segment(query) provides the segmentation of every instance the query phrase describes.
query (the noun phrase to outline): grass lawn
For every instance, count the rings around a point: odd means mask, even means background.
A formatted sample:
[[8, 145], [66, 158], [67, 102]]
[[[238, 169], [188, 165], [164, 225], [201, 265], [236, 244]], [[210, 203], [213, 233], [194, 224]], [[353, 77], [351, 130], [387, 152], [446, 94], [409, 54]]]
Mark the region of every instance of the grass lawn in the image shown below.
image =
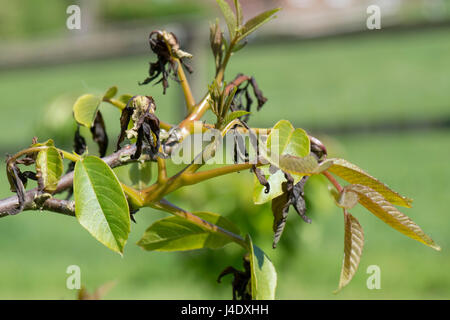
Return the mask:
[[[343, 221], [341, 213], [331, 205], [325, 186], [316, 190], [311, 215], [314, 223], [306, 225], [291, 211], [286, 232], [276, 251], [270, 248], [272, 238], [270, 206], [254, 207], [251, 203], [251, 188], [237, 188], [252, 182], [254, 178], [245, 172], [211, 181], [194, 193], [194, 189], [182, 189], [171, 198], [186, 209], [209, 210], [222, 213], [237, 222], [245, 218], [244, 231], [251, 231], [261, 246], [273, 260], [279, 272], [278, 297], [288, 299], [398, 298], [445, 299], [450, 298], [449, 251], [450, 239], [446, 200], [450, 192], [448, 160], [450, 131], [323, 137], [332, 144], [331, 151], [357, 164], [401, 193], [415, 199], [414, 208], [403, 210], [442, 246], [443, 251], [438, 253], [396, 232], [369, 213], [359, 208], [351, 211], [362, 223], [366, 236], [366, 244], [359, 271], [352, 283], [337, 296], [332, 294], [338, 283], [343, 247]], [[437, 30], [410, 34], [378, 35], [280, 45], [251, 47], [236, 54], [228, 74], [230, 78], [239, 72], [255, 75], [270, 102], [251, 120], [253, 125], [273, 125], [277, 119], [287, 118], [300, 127], [339, 124], [370, 123], [392, 118], [400, 120], [448, 116], [450, 99], [450, 30]], [[219, 285], [214, 282], [219, 271], [232, 262], [239, 268], [239, 252], [233, 245], [216, 252], [173, 253], [146, 253], [134, 245], [150, 222], [165, 215], [144, 209], [138, 216], [123, 258], [105, 249], [72, 219], [47, 212], [29, 212], [0, 220], [0, 298], [73, 298], [76, 294], [65, 287], [67, 266], [74, 264], [81, 266], [83, 283], [90, 289], [110, 280], [119, 281], [107, 298], [230, 298], [229, 278]], [[37, 124], [44, 119], [64, 124], [59, 130], [69, 132], [72, 127], [52, 112], [43, 113], [50, 101], [60, 94], [100, 93], [110, 85], [117, 84], [121, 92], [153, 95], [157, 101], [159, 117], [172, 123], [181, 117], [172, 110], [183, 107], [176, 93], [176, 84], [172, 82], [167, 95], [163, 101], [160, 87], [137, 87], [137, 81], [145, 78], [149, 56], [117, 60], [99, 61], [73, 65], [2, 72], [0, 77], [1, 117], [0, 151], [11, 153], [29, 144], [33, 136], [38, 134], [41, 140], [51, 137], [49, 126], [41, 127]], [[381, 267], [381, 290], [367, 290], [366, 285], [366, 267], [374, 264]], [[0, 197], [10, 195], [6, 176], [1, 174]], [[118, 121], [118, 112], [102, 107], [110, 124]], [[67, 134], [60, 133], [56, 143], [67, 144]], [[111, 141], [115, 141], [117, 131], [110, 130]], [[202, 273], [209, 266], [212, 271]]]

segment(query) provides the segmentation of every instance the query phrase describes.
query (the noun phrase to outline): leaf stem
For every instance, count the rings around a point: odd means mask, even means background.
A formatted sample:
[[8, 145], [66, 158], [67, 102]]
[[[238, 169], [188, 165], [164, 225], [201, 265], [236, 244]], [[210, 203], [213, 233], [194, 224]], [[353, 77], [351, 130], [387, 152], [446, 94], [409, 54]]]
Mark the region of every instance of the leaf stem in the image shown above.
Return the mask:
[[341, 192], [343, 188], [342, 187], [339, 183], [328, 171], [325, 171], [321, 173], [334, 185], [334, 187], [338, 190], [336, 191]]
[[218, 233], [228, 238], [232, 241], [243, 247], [244, 249], [248, 250], [248, 246], [244, 239], [239, 235], [235, 234], [228, 230], [222, 228], [218, 226], [200, 218], [199, 217], [176, 206], [164, 199], [160, 199], [162, 200], [152, 205], [156, 208], [170, 213], [174, 215], [187, 220], [194, 224], [211, 232]]
[[177, 64], [177, 73], [184, 95], [186, 103], [188, 114], [192, 113], [196, 104], [189, 83], [187, 79], [180, 60], [177, 58], [173, 58], [174, 60]]

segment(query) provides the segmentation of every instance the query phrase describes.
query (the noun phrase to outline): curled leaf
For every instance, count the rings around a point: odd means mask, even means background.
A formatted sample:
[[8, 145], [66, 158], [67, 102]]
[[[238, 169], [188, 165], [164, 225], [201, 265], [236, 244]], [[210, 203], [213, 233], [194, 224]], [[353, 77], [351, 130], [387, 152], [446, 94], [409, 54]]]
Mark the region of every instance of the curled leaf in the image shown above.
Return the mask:
[[238, 270], [231, 266], [228, 267], [223, 270], [218, 277], [217, 282], [221, 283], [221, 279], [225, 276], [229, 274], [233, 274], [232, 288], [232, 292], [233, 300], [240, 298], [240, 300], [252, 300], [251, 293], [251, 288], [249, 288], [250, 283], [251, 279], [251, 274], [249, 256], [250, 255], [246, 254], [243, 259], [244, 271]]
[[81, 125], [86, 126], [84, 127], [90, 128], [92, 125], [96, 115], [97, 111], [102, 99], [100, 97], [90, 94], [86, 94], [79, 97], [76, 101], [73, 107], [73, 112], [75, 120]]
[[108, 145], [108, 138], [104, 121], [100, 111], [97, 111], [97, 114], [93, 124], [90, 130], [92, 134], [93, 139], [97, 144], [99, 147], [99, 151], [100, 157], [104, 157], [106, 154], [107, 149]]
[[18, 207], [7, 213], [14, 215], [21, 212], [24, 208], [25, 204], [25, 186], [27, 179], [21, 175], [21, 173], [19, 169], [15, 163], [8, 163], [7, 168], [6, 166], [8, 180], [10, 184], [10, 190], [17, 193], [18, 201]]
[[345, 227], [344, 250], [344, 256], [338, 289], [334, 292], [336, 293], [348, 284], [351, 280], [356, 272], [358, 268], [363, 249], [364, 243], [364, 233], [362, 228], [357, 219], [352, 216], [351, 214], [344, 211]]
[[55, 147], [49, 147], [39, 151], [39, 152], [36, 158], [36, 169], [38, 181], [38, 186], [39, 190], [47, 192], [52, 193], [56, 190], [59, 180], [63, 172], [63, 162], [60, 154]]

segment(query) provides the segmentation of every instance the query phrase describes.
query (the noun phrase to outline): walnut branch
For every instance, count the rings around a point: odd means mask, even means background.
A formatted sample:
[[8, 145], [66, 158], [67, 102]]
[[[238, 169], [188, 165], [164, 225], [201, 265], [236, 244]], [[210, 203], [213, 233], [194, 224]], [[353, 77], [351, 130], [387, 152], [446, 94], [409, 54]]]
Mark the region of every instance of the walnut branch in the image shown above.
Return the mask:
[[[71, 201], [67, 201], [53, 198], [48, 194], [42, 193], [36, 188], [26, 191], [25, 198], [25, 205], [24, 210], [35, 210], [42, 209], [68, 215], [74, 215], [74, 205]], [[117, 167], [136, 160], [132, 160], [131, 157], [136, 151], [136, 146], [134, 145], [128, 145], [116, 152], [103, 158], [102, 159], [112, 168]], [[0, 200], [0, 218], [10, 215], [19, 204], [18, 197], [16, 195]], [[73, 183], [73, 171], [60, 178], [55, 194], [61, 193], [71, 187]]]

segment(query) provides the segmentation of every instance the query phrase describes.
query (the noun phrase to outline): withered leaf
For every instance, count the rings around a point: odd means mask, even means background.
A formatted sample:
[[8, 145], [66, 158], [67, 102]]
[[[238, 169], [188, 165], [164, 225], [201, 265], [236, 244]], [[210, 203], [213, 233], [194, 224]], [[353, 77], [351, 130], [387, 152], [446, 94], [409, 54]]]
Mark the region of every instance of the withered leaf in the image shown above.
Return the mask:
[[127, 128], [134, 110], [130, 105], [132, 101], [132, 99], [130, 99], [127, 104], [127, 105], [122, 111], [120, 119], [120, 124], [121, 128], [120, 132], [116, 146], [116, 151], [120, 150], [120, 145], [123, 140], [125, 139], [126, 133]]
[[254, 165], [252, 166], [252, 170], [255, 174], [258, 180], [261, 185], [265, 186], [265, 190], [264, 191], [266, 194], [270, 192], [270, 185], [265, 176], [262, 170]]
[[174, 58], [178, 58], [181, 63], [191, 74], [192, 68], [184, 62], [184, 58], [190, 58], [191, 55], [181, 50], [180, 51], [178, 40], [174, 34], [158, 30], [156, 31], [152, 31], [149, 36], [149, 42], [151, 50], [157, 55], [157, 62], [150, 63], [149, 72], [149, 76], [144, 81], [139, 83], [139, 85], [144, 85], [150, 83], [161, 75], [161, 78], [154, 84], [163, 83], [163, 94], [165, 94], [166, 90], [169, 86], [168, 79], [170, 75], [177, 81], [177, 64]]
[[228, 267], [223, 270], [218, 277], [217, 282], [221, 283], [221, 279], [225, 276], [229, 274], [233, 274], [232, 288], [232, 292], [233, 300], [240, 298], [240, 300], [252, 300], [251, 293], [248, 291], [251, 278], [250, 262], [248, 255], [244, 255], [243, 261], [244, 271], [238, 270], [231, 266]]
[[274, 235], [273, 248], [276, 248], [277, 244], [279, 241], [284, 230], [290, 205], [291, 207], [291, 204], [303, 220], [307, 223], [311, 223], [311, 219], [306, 216], [306, 204], [304, 198], [304, 186], [309, 176], [304, 176], [298, 183], [294, 185], [294, 179], [289, 173], [285, 173], [286, 182], [283, 182], [282, 187], [283, 193], [272, 200], [272, 212], [274, 216], [274, 222], [273, 227]]
[[8, 180], [10, 184], [10, 190], [17, 193], [18, 201], [19, 206], [15, 208], [8, 212], [11, 216], [21, 212], [24, 208], [25, 204], [25, 186], [28, 179], [22, 174], [21, 174], [20, 170], [15, 163], [8, 163], [7, 168], [7, 174]]
[[102, 115], [100, 111], [97, 111], [97, 115], [96, 116], [93, 124], [89, 131], [91, 131], [93, 140], [96, 142], [99, 148], [99, 153], [101, 158], [105, 156], [106, 154], [107, 149], [108, 145], [108, 137], [106, 131], [105, 124]]
[[[242, 110], [249, 112], [251, 111], [251, 107], [253, 103], [249, 89], [249, 87], [252, 87], [254, 96], [257, 100], [257, 111], [259, 111], [265, 103], [266, 103], [267, 99], [259, 88], [257, 83], [254, 77], [247, 77], [242, 74], [238, 74], [232, 83], [237, 81], [240, 78], [244, 77], [248, 80], [242, 82], [241, 84], [237, 86], [237, 89], [233, 99], [232, 108], [233, 111]], [[246, 114], [240, 118], [243, 122], [248, 122], [249, 114]], [[242, 99], [243, 95], [245, 98], [245, 106]]]

